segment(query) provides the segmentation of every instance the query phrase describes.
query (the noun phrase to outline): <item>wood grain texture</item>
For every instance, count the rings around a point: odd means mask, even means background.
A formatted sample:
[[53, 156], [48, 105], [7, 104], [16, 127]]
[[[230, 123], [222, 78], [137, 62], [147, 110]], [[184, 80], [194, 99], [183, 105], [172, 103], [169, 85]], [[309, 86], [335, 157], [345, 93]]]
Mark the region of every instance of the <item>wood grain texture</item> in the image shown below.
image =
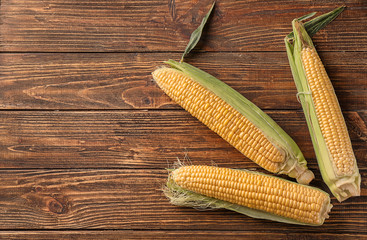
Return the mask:
[[[179, 106], [169, 99], [152, 80], [151, 72], [170, 58], [178, 59], [180, 54], [164, 53], [112, 53], [96, 54], [92, 53], [82, 54], [75, 53], [67, 54], [0, 54], [0, 109], [132, 109], [179, 109]], [[296, 89], [285, 52], [248, 52], [246, 53], [201, 53], [190, 59], [190, 63], [210, 73], [228, 84], [263, 109], [301, 109], [301, 105], [296, 100]], [[343, 110], [354, 110], [365, 109], [367, 102], [366, 62], [367, 52], [320, 52], [321, 56], [331, 79]]]
[[281, 240], [338, 240], [340, 239], [345, 240], [366, 239], [367, 235], [360, 233], [341, 234], [339, 233], [306, 233], [285, 233], [275, 232], [271, 233], [267, 232], [235, 231], [219, 231], [213, 230], [209, 231], [193, 230], [188, 231], [170, 230], [153, 230], [149, 231], [143, 230], [104, 230], [100, 231], [96, 230], [82, 231], [52, 231], [44, 230], [42, 231], [0, 231], [0, 239], [13, 240], [47, 240], [52, 239], [65, 240], [69, 239], [76, 240], [89, 240], [93, 239], [114, 240], [121, 240], [121, 238], [128, 240], [140, 240], [153, 239], [157, 240], [168, 239], [193, 240], [211, 240], [216, 239], [235, 240], [239, 239], [254, 240], [264, 239]]
[[[191, 33], [199, 24], [212, 2], [211, 0], [201, 1], [167, 1], [160, 0], [112, 1], [96, 0], [92, 1], [50, 0], [41, 1], [31, 0], [26, 1], [8, 0], [3, 0], [1, 4], [0, 51], [77, 52], [109, 52], [113, 51], [132, 52], [165, 51], [183, 51]], [[303, 0], [299, 1], [286, 0], [282, 1], [238, 1], [218, 1], [208, 30], [205, 39], [205, 44], [200, 48], [209, 51], [284, 51], [283, 37], [291, 31], [291, 20], [313, 11], [325, 13], [342, 4], [348, 6], [347, 10], [324, 31], [320, 32], [315, 38], [315, 42], [324, 50], [333, 51], [367, 51], [367, 43], [362, 40], [367, 38], [367, 18], [366, 14], [367, 6], [363, 0], [347, 0], [340, 3], [331, 0], [327, 0], [320, 3]]]
[[[8, 111], [0, 113], [0, 168], [145, 168], [154, 168], [163, 169], [175, 162], [177, 157], [183, 159], [186, 153], [195, 163], [210, 164], [215, 163], [221, 166], [234, 167], [254, 168], [258, 166], [246, 158], [211, 130], [183, 110], [167, 111], [133, 111], [126, 111], [83, 112], [71, 111], [54, 112], [46, 111]], [[314, 152], [304, 118], [303, 112], [285, 111], [266, 111], [270, 116], [294, 139], [301, 149], [313, 170], [317, 169]], [[367, 169], [367, 110], [357, 112], [345, 112], [346, 119], [359, 167], [363, 169]]]
[[[0, 229], [93, 229], [162, 230], [166, 229], [189, 230], [221, 230], [262, 232], [263, 231], [284, 233], [283, 229], [287, 227], [287, 234], [305, 232], [312, 233], [323, 232], [361, 234], [367, 234], [367, 221], [365, 217], [367, 213], [366, 203], [367, 197], [367, 171], [362, 171], [361, 197], [349, 199], [341, 204], [332, 198], [334, 206], [330, 214], [330, 218], [320, 227], [301, 226], [278, 223], [265, 220], [253, 219], [237, 213], [225, 210], [209, 211], [204, 212], [189, 208], [178, 207], [171, 205], [162, 193], [161, 189], [167, 177], [167, 171], [151, 169], [93, 170], [74, 170], [0, 170], [0, 209], [1, 213], [0, 224]], [[316, 181], [312, 185], [320, 187], [320, 182]]]
[[311, 185], [327, 190], [321, 179], [302, 110], [295, 97], [296, 92], [285, 51], [283, 37], [291, 31], [291, 19], [313, 11], [323, 14], [342, 4], [348, 7], [336, 20], [314, 37], [314, 41], [335, 88], [346, 120], [362, 177], [362, 196], [339, 203], [332, 197], [333, 207], [329, 220], [321, 227], [296, 226], [255, 219], [224, 210], [206, 212], [172, 206], [160, 191], [167, 177], [166, 168], [172, 166], [178, 157], [192, 163], [251, 169], [265, 172], [169, 99], [153, 82], [150, 73], [168, 59], [179, 59], [193, 30], [197, 27], [213, 1], [153, 0], [112, 1], [100, 0], [25, 0], [1, 0], [0, 13], [0, 240], [89, 239], [283, 239], [289, 240], [328, 239], [367, 239], [367, 85], [366, 81], [367, 51], [367, 3], [363, 0], [283, 1], [247, 0], [216, 1], [216, 8], [201, 42], [187, 61], [224, 81], [266, 111], [299, 145], [316, 177]]

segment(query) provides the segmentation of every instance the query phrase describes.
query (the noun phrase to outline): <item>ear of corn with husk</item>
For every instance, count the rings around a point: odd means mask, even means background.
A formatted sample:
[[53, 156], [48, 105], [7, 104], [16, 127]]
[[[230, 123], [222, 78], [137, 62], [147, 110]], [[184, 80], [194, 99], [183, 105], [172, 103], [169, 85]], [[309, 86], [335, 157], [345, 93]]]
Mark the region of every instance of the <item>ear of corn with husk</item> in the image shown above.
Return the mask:
[[318, 162], [321, 173], [324, 181], [328, 186], [333, 194], [340, 202], [352, 196], [359, 196], [361, 179], [344, 119], [336, 96], [333, 87], [322, 63], [313, 44], [302, 23], [296, 20], [292, 21], [294, 37], [285, 37], [285, 42], [290, 65], [294, 79], [298, 92], [298, 96], [303, 108]]
[[292, 224], [309, 225], [322, 225], [331, 208], [330, 199], [328, 194], [316, 188], [296, 183], [272, 176], [252, 171], [244, 170], [238, 170], [208, 166], [193, 165], [191, 166], [182, 166], [170, 173], [164, 193], [174, 205], [204, 209], [210, 208], [213, 209], [222, 208], [238, 212], [253, 217]]
[[[314, 177], [313, 173], [307, 169], [306, 162], [300, 150], [294, 141], [267, 115], [256, 106], [240, 94], [219, 80], [207, 73], [184, 62], [183, 61], [184, 56], [194, 48], [200, 37], [205, 24], [214, 6], [214, 2], [211, 8], [204, 18], [200, 26], [193, 32], [188, 45], [179, 63], [172, 60], [166, 61], [172, 68], [160, 68], [153, 72], [153, 77], [160, 87], [174, 100], [190, 113], [201, 121], [227, 141], [242, 153], [265, 169], [274, 173], [282, 174], [286, 174], [291, 177], [296, 178], [298, 182], [308, 184]], [[332, 21], [343, 9], [343, 6], [329, 13], [322, 15], [307, 22], [306, 27], [307, 31], [312, 35]], [[312, 16], [316, 13], [310, 13], [298, 19], [303, 20]], [[294, 35], [290, 32], [289, 37]]]
[[303, 155], [297, 145], [282, 128], [260, 109], [254, 104], [226, 84], [209, 74], [187, 63], [170, 60], [166, 62], [173, 68], [164, 67], [157, 69], [152, 75], [157, 84], [175, 101], [195, 117], [201, 121], [227, 141], [242, 153], [265, 169], [271, 172], [281, 174], [286, 174], [291, 177], [296, 178], [299, 183], [308, 184], [314, 177], [313, 173], [308, 169]]

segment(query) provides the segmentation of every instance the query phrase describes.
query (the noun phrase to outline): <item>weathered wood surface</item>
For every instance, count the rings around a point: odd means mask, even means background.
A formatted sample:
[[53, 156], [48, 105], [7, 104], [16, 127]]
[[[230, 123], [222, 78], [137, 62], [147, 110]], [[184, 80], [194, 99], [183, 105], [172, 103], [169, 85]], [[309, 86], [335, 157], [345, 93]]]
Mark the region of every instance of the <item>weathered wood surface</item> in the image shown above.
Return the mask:
[[[5, 109], [156, 109], [179, 108], [177, 104], [173, 103], [158, 87], [152, 80], [151, 72], [170, 58], [179, 59], [179, 55], [170, 53], [135, 53], [121, 54], [117, 53], [91, 54], [41, 54], [28, 53], [24, 54], [0, 54], [0, 108]], [[249, 53], [205, 53], [199, 54], [190, 62], [227, 83], [263, 109], [301, 109], [301, 105], [297, 102], [296, 95], [297, 91], [290, 70], [287, 57], [285, 52], [266, 53], [262, 52], [253, 52]], [[367, 101], [366, 61], [367, 57], [367, 52], [320, 52], [333, 83], [343, 110], [357, 110], [365, 108]]]
[[160, 190], [167, 177], [166, 168], [187, 155], [194, 164], [215, 164], [226, 167], [254, 169], [264, 171], [170, 100], [153, 82], [150, 73], [168, 59], [179, 59], [192, 31], [196, 28], [212, 1], [153, 0], [114, 1], [30, 0], [2, 0], [0, 8], [0, 239], [267, 239], [367, 239], [367, 54], [367, 4], [364, 0], [327, 1], [233, 1], [218, 1], [203, 41], [187, 61], [221, 79], [266, 111], [299, 145], [316, 176], [311, 185], [327, 190], [321, 179], [302, 110], [295, 97], [296, 91], [288, 64], [283, 39], [291, 29], [291, 19], [313, 11], [324, 13], [342, 4], [348, 7], [334, 22], [315, 36], [314, 40], [335, 88], [346, 120], [362, 177], [362, 196], [339, 203], [332, 197], [334, 207], [327, 222], [321, 227], [296, 226], [255, 219], [224, 210], [204, 212], [171, 206]]
[[0, 239], [13, 240], [45, 240], [54, 239], [65, 240], [69, 239], [88, 240], [94, 239], [115, 240], [121, 240], [122, 236], [124, 240], [138, 240], [155, 239], [159, 240], [166, 239], [178, 239], [189, 240], [194, 239], [209, 240], [218, 239], [235, 240], [239, 239], [254, 240], [263, 239], [286, 240], [307, 239], [307, 235], [309, 239], [336, 240], [346, 240], [365, 239], [365, 235], [357, 233], [350, 234], [328, 233], [283, 233], [279, 232], [275, 233], [271, 233], [264, 231], [259, 232], [243, 231], [219, 231], [215, 230], [211, 231], [193, 230], [187, 231], [171, 230], [154, 230], [150, 231], [142, 230], [106, 230], [100, 231], [96, 230], [82, 231], [51, 231], [46, 230], [37, 232], [23, 231], [0, 231]]
[[[191, 1], [159, 0], [112, 1], [98, 0], [94, 1], [50, 0], [45, 1], [31, 0], [24, 1], [10, 0], [3, 0], [1, 6], [1, 19], [2, 25], [0, 29], [1, 40], [0, 51], [77, 52], [95, 52], [118, 51], [127, 52], [172, 51], [182, 51], [185, 47], [191, 33], [200, 22], [202, 17], [209, 8], [212, 1]], [[257, 0], [253, 1], [218, 1], [214, 14], [205, 38], [206, 42], [201, 49], [211, 51], [284, 51], [283, 37], [291, 31], [291, 20], [313, 11], [324, 13], [341, 5], [346, 5], [349, 9], [324, 31], [315, 37], [318, 43], [324, 50], [337, 51], [366, 51], [367, 26], [366, 3], [362, 0], [351, 0], [340, 2], [333, 0], [328, 0], [321, 3], [306, 1], [294, 1], [290, 0], [278, 1]]]
[[[85, 170], [38, 170], [0, 170], [0, 179], [2, 184], [0, 188], [0, 206], [1, 212], [0, 229], [75, 229], [79, 228], [90, 229], [142, 229], [159, 230], [163, 229], [192, 230], [221, 230], [262, 232], [262, 231], [283, 233], [284, 224], [251, 218], [225, 210], [201, 212], [191, 208], [176, 207], [170, 204], [161, 191], [162, 185], [167, 177], [167, 171], [163, 169]], [[313, 233], [322, 232], [367, 234], [366, 202], [367, 194], [367, 171], [362, 171], [362, 196], [338, 204], [333, 197], [333, 210], [323, 226], [318, 227], [287, 225], [287, 233], [308, 232]]]
[[[185, 154], [195, 162], [209, 164], [213, 162], [221, 166], [252, 167], [258, 167], [250, 161], [225, 141], [200, 122], [183, 110], [167, 111], [139, 111], [133, 110], [129, 111], [78, 112], [70, 111], [53, 112], [43, 111], [19, 111], [3, 112], [0, 117], [0, 168], [155, 168], [162, 169], [175, 162], [177, 157], [184, 158]], [[303, 112], [285, 111], [266, 111], [296, 141], [307, 159], [311, 168], [317, 169], [314, 152], [304, 118]], [[346, 112], [345, 115], [356, 156], [359, 161], [359, 168], [367, 169], [367, 151], [366, 147], [367, 135], [367, 110], [358, 112]]]

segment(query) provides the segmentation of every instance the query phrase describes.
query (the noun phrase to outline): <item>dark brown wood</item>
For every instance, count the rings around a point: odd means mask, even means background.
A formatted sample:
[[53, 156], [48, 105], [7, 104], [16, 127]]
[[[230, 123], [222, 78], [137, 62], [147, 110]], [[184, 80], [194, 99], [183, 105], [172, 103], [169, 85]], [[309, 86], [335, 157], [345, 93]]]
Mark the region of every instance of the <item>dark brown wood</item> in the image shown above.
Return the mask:
[[163, 194], [161, 190], [167, 177], [167, 171], [163, 169], [159, 170], [151, 169], [97, 170], [0, 170], [0, 206], [1, 212], [0, 229], [121, 229], [132, 230], [136, 229], [153, 230], [172, 229], [183, 230], [222, 230], [263, 232], [266, 228], [266, 232], [284, 233], [285, 227], [288, 234], [304, 232], [314, 233], [323, 232], [358, 234], [367, 234], [366, 202], [367, 198], [367, 172], [362, 170], [362, 196], [339, 203], [333, 198], [333, 208], [329, 219], [320, 227], [316, 227], [292, 225], [250, 218], [246, 216], [225, 210], [209, 211], [199, 211], [191, 208], [177, 207], [170, 204]]
[[[5, 109], [153, 109], [157, 108], [164, 109], [180, 108], [170, 100], [158, 87], [152, 80], [151, 72], [170, 58], [179, 59], [179, 54], [166, 53], [88, 54], [27, 54], [0, 54], [0, 108]], [[210, 73], [228, 84], [263, 109], [301, 109], [301, 105], [296, 100], [296, 89], [285, 52], [248, 52], [246, 53], [201, 53], [188, 61], [194, 65]], [[355, 110], [364, 109], [367, 103], [367, 87], [365, 66], [366, 52], [321, 52], [320, 54], [326, 66], [343, 110]]]
[[[211, 0], [203, 1], [106, 1], [102, 0], [81, 2], [68, 0], [43, 1], [31, 0], [25, 1], [3, 0], [1, 4], [1, 23], [0, 32], [1, 38], [0, 51], [76, 52], [101, 52], [112, 51], [135, 52], [164, 51], [183, 51], [191, 33], [199, 24], [212, 2]], [[336, 51], [367, 51], [367, 43], [362, 40], [367, 38], [367, 19], [366, 15], [367, 7], [364, 1], [349, 0], [338, 3], [332, 0], [324, 1], [320, 4], [310, 2], [305, 0], [299, 1], [286, 0], [282, 1], [218, 1], [209, 27], [206, 34], [205, 43], [200, 49], [211, 51], [284, 51], [283, 37], [291, 31], [291, 20], [316, 10], [321, 14], [330, 11], [343, 3], [349, 8], [325, 30], [315, 37], [315, 41], [323, 50]]]
[[199, 230], [181, 231], [159, 230], [145, 231], [147, 230], [110, 230], [98, 231], [94, 230], [86, 231], [49, 231], [0, 231], [0, 239], [13, 240], [47, 240], [52, 239], [65, 240], [69, 239], [78, 240], [102, 239], [107, 240], [121, 240], [121, 238], [128, 240], [138, 240], [155, 239], [159, 240], [166, 239], [173, 239], [190, 240], [194, 239], [205, 240], [221, 239], [232, 240], [242, 239], [251, 240], [265, 239], [284, 240], [302, 239], [303, 240], [345, 240], [366, 239], [367, 235], [358, 233], [352, 234], [322, 233], [293, 233], [292, 234], [275, 232], [271, 233], [263, 231], [256, 232], [244, 231], [203, 231]]
[[314, 37], [314, 41], [335, 88], [346, 120], [362, 177], [361, 195], [339, 204], [333, 196], [334, 207], [327, 222], [321, 227], [296, 226], [255, 219], [224, 210], [206, 212], [172, 206], [163, 195], [161, 189], [167, 177], [167, 169], [179, 158], [188, 162], [236, 168], [246, 168], [265, 172], [169, 99], [153, 82], [150, 73], [168, 59], [179, 59], [192, 32], [197, 26], [213, 1], [154, 0], [110, 1], [101, 0], [85, 1], [63, 0], [2, 0], [0, 8], [0, 239], [89, 239], [298, 239], [367, 239], [367, 85], [366, 81], [367, 37], [367, 5], [364, 0], [284, 1], [246, 0], [216, 1], [216, 7], [199, 45], [186, 61], [212, 74], [227, 83], [267, 112], [299, 145], [316, 177], [312, 185], [328, 191], [321, 178], [301, 107], [295, 98], [296, 92], [286, 55], [283, 39], [291, 30], [291, 20], [312, 11], [323, 14], [343, 4], [348, 7], [337, 19]]
[[[208, 164], [215, 163], [221, 166], [253, 168], [258, 166], [246, 158], [211, 130], [183, 110], [167, 111], [133, 111], [76, 112], [21, 111], [8, 111], [0, 113], [0, 168], [140, 168], [156, 168], [163, 169], [175, 162], [177, 157], [183, 159], [186, 153], [190, 159], [197, 163]], [[266, 111], [295, 140], [302, 150], [312, 169], [317, 169], [314, 152], [304, 118], [303, 112], [285, 111]], [[367, 151], [366, 146], [367, 126], [367, 110], [357, 112], [346, 112], [345, 114], [354, 149], [360, 168], [367, 168]]]

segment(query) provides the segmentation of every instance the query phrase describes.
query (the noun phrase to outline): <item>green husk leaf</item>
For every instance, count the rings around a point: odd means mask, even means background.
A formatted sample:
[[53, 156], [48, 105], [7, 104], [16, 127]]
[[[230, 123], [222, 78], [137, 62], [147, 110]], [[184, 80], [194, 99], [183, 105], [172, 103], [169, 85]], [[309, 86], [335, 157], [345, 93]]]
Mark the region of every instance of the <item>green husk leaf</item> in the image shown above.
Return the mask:
[[308, 184], [314, 177], [312, 172], [307, 169], [307, 163], [300, 149], [290, 136], [270, 117], [254, 104], [232, 88], [223, 82], [211, 75], [185, 62], [177, 62], [173, 60], [170, 60], [164, 63], [167, 63], [172, 67], [180, 71], [222, 99], [243, 115], [257, 127], [259, 128], [268, 139], [271, 142], [282, 152], [285, 154], [286, 159], [282, 166], [281, 171], [277, 174], [286, 174], [291, 177], [296, 178], [300, 183]]
[[[311, 37], [335, 19], [345, 8], [345, 6], [341, 6], [328, 13], [321, 15], [305, 23], [304, 26], [309, 36]], [[311, 13], [296, 19], [300, 21], [304, 20], [310, 17], [310, 15], [312, 16], [316, 13]], [[291, 39], [295, 38], [294, 37], [294, 32], [289, 33], [286, 38]]]
[[[300, 225], [319, 226], [323, 224], [312, 224], [300, 222], [296, 220], [277, 215], [263, 211], [254, 209], [244, 206], [236, 204], [210, 197], [187, 190], [181, 187], [175, 183], [173, 179], [169, 176], [165, 187], [163, 191], [167, 198], [171, 200], [169, 201], [174, 205], [185, 207], [192, 207], [199, 210], [221, 209], [225, 209], [237, 212], [248, 216], [254, 218], [260, 219], [264, 219], [283, 223]], [[252, 174], [267, 175], [262, 173], [258, 172], [251, 171], [243, 169], [237, 169], [239, 170], [254, 173]], [[307, 187], [318, 190], [323, 192], [322, 190], [309, 186], [304, 185]], [[328, 207], [330, 208], [332, 207], [331, 203]], [[284, 181], [288, 181], [289, 180], [281, 179]], [[279, 177], [271, 176], [277, 178]]]
[[[305, 74], [301, 57], [301, 52], [304, 47], [309, 47], [314, 48], [312, 41], [305, 28], [299, 21], [293, 20], [292, 24], [294, 32], [295, 32], [294, 41], [288, 41], [287, 36], [285, 39], [285, 43], [290, 66], [292, 73], [298, 92], [299, 100], [302, 106], [310, 133], [322, 177], [324, 181], [328, 186], [333, 195], [340, 201], [343, 201], [349, 197], [357, 195], [360, 191], [360, 183], [361, 181], [359, 172], [357, 166], [355, 172], [350, 176], [339, 176], [335, 173], [330, 154], [319, 124], [315, 107], [313, 101], [307, 78]], [[329, 21], [328, 17], [323, 21]]]
[[210, 9], [207, 14], [206, 14], [202, 20], [202, 21], [198, 28], [192, 32], [189, 42], [187, 45], [185, 50], [181, 58], [181, 62], [182, 62], [184, 58], [191, 50], [195, 48], [200, 39], [205, 25], [215, 5], [215, 3], [214, 1]]
[[302, 21], [314, 16], [317, 12], [313, 12], [311, 13], [310, 13], [298, 18], [299, 21]]

